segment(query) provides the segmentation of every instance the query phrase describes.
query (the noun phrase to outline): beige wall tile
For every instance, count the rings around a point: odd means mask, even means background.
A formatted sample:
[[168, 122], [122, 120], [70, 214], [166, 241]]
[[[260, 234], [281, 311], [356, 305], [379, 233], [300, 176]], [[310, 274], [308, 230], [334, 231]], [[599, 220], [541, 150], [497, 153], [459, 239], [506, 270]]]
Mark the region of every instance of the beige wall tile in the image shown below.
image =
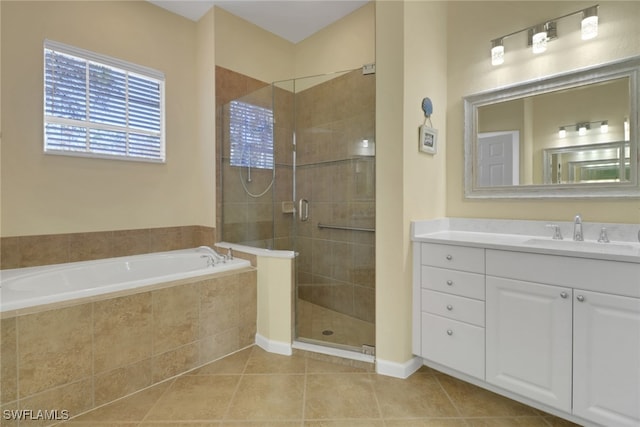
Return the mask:
[[17, 325], [19, 343], [18, 354], [19, 398], [23, 398], [38, 392], [85, 378], [92, 374], [93, 355], [92, 350], [92, 304], [84, 304], [77, 306], [53, 310], [19, 317]]
[[16, 318], [0, 319], [0, 404], [11, 402], [17, 399], [17, 342]]
[[92, 260], [112, 257], [111, 256], [112, 232], [94, 232], [90, 233], [75, 233], [69, 235], [69, 262]]
[[240, 348], [239, 339], [239, 331], [237, 327], [235, 327], [211, 336], [206, 337], [199, 341], [200, 349], [200, 363], [203, 364], [215, 360], [233, 352]]
[[147, 359], [122, 367], [95, 375], [95, 395], [94, 400], [96, 406], [104, 404], [152, 385], [152, 363], [151, 359]]
[[94, 372], [99, 373], [128, 365], [141, 360], [150, 358], [152, 353], [152, 292], [146, 292], [122, 297], [99, 301], [94, 304]]
[[197, 340], [199, 331], [199, 290], [197, 284], [189, 284], [160, 290], [152, 292], [153, 314], [153, 355], [160, 354]]
[[[71, 417], [91, 409], [92, 405], [93, 389], [93, 383], [90, 377], [82, 380], [51, 389], [28, 398], [21, 399], [19, 403], [19, 409], [24, 410], [36, 410], [40, 409], [55, 410], [67, 410]], [[50, 424], [42, 421], [20, 421], [20, 427], [42, 426]]]
[[159, 382], [174, 376], [185, 372], [196, 367], [200, 364], [199, 355], [199, 342], [193, 342], [186, 345], [153, 357], [153, 382]]

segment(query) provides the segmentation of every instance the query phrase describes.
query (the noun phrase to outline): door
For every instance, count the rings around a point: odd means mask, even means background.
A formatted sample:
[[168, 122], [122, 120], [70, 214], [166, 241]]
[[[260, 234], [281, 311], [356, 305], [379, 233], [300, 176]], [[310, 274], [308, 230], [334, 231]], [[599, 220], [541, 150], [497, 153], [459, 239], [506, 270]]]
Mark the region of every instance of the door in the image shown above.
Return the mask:
[[594, 421], [610, 427], [619, 426], [640, 426], [640, 299], [575, 290], [574, 305], [574, 414]]
[[572, 338], [572, 326], [571, 289], [487, 276], [486, 281], [486, 380], [490, 383], [564, 411], [571, 412]]
[[482, 133], [478, 134], [478, 181], [477, 185], [480, 187], [489, 187], [519, 184], [519, 131], [508, 131], [506, 132], [498, 132]]

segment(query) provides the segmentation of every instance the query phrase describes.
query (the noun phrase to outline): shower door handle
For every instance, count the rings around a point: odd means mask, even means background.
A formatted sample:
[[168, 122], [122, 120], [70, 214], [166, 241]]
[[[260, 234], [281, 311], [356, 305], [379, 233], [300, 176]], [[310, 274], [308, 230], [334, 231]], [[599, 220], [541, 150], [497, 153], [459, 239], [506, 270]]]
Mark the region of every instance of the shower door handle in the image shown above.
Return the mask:
[[298, 208], [300, 222], [301, 221], [308, 221], [309, 217], [309, 202], [308, 200], [303, 198], [299, 200], [299, 210]]

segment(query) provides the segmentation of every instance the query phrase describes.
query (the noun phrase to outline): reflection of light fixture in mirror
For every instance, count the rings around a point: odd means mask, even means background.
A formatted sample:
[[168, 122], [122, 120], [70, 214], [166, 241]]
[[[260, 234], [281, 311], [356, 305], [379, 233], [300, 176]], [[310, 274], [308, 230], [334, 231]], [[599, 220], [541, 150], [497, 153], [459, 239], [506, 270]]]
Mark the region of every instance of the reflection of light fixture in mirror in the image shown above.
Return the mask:
[[629, 141], [630, 139], [630, 127], [628, 118], [625, 118], [624, 123], [624, 139], [625, 141]]
[[588, 123], [581, 123], [577, 125], [576, 124], [576, 128], [579, 136], [584, 136], [590, 128], [590, 124]]
[[603, 133], [608, 133], [609, 128], [608, 123], [608, 121], [602, 121], [600, 127], [600, 132]]
[[581, 31], [581, 36], [582, 40], [588, 40], [596, 37], [598, 33], [598, 6], [596, 5], [583, 10], [582, 12]]
[[546, 51], [547, 45], [547, 24], [538, 24], [533, 29], [533, 33], [531, 41], [532, 45], [532, 53], [537, 54]]
[[504, 47], [503, 40], [502, 38], [496, 39], [492, 41], [491, 56], [492, 60], [491, 64], [495, 66], [504, 63]]
[[567, 134], [566, 128], [564, 126], [559, 128], [558, 137], [561, 138], [565, 138]]

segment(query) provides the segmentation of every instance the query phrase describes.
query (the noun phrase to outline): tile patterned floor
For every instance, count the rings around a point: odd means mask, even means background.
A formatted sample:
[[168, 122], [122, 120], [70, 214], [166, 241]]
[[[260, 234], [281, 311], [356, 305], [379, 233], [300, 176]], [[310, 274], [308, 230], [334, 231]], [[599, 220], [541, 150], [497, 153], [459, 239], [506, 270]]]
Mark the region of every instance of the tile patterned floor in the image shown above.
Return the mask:
[[63, 423], [68, 426], [159, 427], [175, 426], [186, 427], [286, 427], [490, 427], [565, 427], [573, 424], [424, 367], [405, 380], [378, 375], [368, 369], [330, 361], [317, 360], [311, 353], [295, 353], [292, 357], [270, 354], [254, 346], [207, 365], [196, 370]]

